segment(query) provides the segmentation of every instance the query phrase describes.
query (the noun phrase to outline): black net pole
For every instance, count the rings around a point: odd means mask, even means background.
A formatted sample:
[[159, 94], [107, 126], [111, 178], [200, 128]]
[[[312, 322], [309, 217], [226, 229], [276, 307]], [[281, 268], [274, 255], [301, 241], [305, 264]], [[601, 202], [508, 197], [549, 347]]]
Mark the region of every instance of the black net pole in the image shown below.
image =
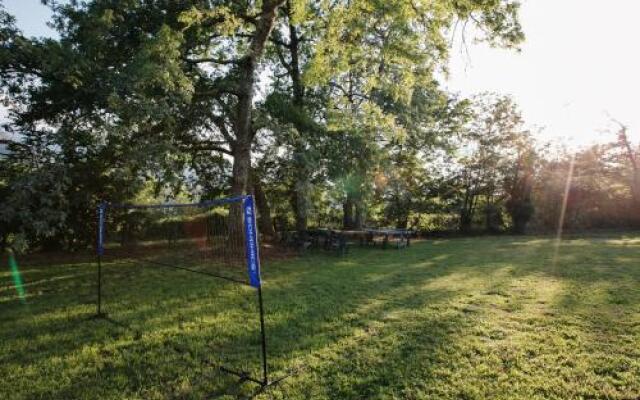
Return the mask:
[[102, 283], [101, 285], [102, 277], [101, 255], [98, 255], [97, 260], [98, 270], [97, 291], [98, 291], [97, 296], [97, 315], [100, 316], [102, 315], [101, 308], [102, 298], [101, 300], [102, 294]]
[[[251, 369], [255, 372], [237, 371], [218, 364], [220, 370], [240, 377], [242, 381], [249, 381], [259, 384], [262, 390], [280, 380], [270, 381], [269, 377], [265, 317], [265, 310], [261, 285], [259, 247], [255, 208], [252, 195], [220, 200], [193, 204], [137, 205], [114, 205], [103, 202], [98, 206], [97, 257], [97, 313], [99, 317], [106, 317], [102, 310], [102, 289], [103, 271], [102, 259], [108, 250], [112, 255], [104, 261], [111, 260], [114, 255], [119, 262], [139, 262], [177, 269], [227, 280], [245, 285], [249, 285], [258, 290], [257, 294], [260, 329], [261, 372], [253, 370], [256, 364]], [[197, 260], [198, 266], [203, 263], [217, 266], [220, 257], [224, 267], [235, 267], [244, 261], [240, 251], [244, 248], [249, 279], [238, 279], [211, 271], [192, 268], [190, 264], [178, 265], [181, 260], [164, 262], [159, 262], [154, 258], [156, 254], [163, 256], [162, 245], [171, 247], [171, 253], [177, 256], [184, 256], [183, 252], [196, 256], [194, 260], [183, 258], [185, 262]], [[139, 211], [161, 209], [193, 208], [204, 209], [206, 212], [186, 213], [182, 219], [175, 217], [176, 221], [183, 221], [183, 230], [179, 231], [172, 218], [166, 218], [167, 211], [162, 215], [153, 211], [139, 217], [138, 223], [144, 226], [135, 232], [135, 224], [115, 226], [107, 225], [106, 216], [114, 207], [123, 210], [126, 222], [129, 217], [135, 222], [135, 216], [129, 211], [134, 209]], [[244, 223], [244, 238], [241, 231], [236, 232], [234, 207], [238, 207], [240, 222]], [[223, 214], [211, 209], [225, 204], [230, 210], [226, 221]], [[194, 221], [205, 224], [204, 245], [201, 241], [201, 226], [196, 226]], [[133, 245], [139, 241], [137, 249], [127, 247], [126, 240], [131, 239]], [[111, 215], [110, 222], [119, 222], [118, 215]], [[156, 236], [164, 234], [170, 239], [164, 242]], [[109, 231], [113, 236], [111, 240], [107, 240], [106, 235]], [[119, 242], [112, 241], [119, 235], [123, 236]], [[204, 221], [195, 218], [204, 215]], [[237, 225], [242, 231], [242, 223]], [[198, 245], [195, 253], [193, 245]]]
[[262, 364], [263, 372], [263, 385], [265, 386], [269, 384], [268, 377], [267, 360], [266, 337], [264, 317], [264, 310], [262, 292], [260, 284], [257, 289], [258, 293], [259, 311], [260, 322], [261, 336]]
[[97, 287], [97, 315], [98, 317], [102, 316], [102, 258], [104, 242], [104, 223], [106, 207], [105, 202], [101, 202], [98, 208], [98, 213], [97, 248], [97, 264], [98, 268]]

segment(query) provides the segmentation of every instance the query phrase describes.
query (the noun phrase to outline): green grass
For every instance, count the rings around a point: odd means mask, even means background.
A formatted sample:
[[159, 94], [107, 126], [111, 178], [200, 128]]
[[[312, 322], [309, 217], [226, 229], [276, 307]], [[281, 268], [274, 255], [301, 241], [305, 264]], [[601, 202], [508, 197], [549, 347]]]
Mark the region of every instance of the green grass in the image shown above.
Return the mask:
[[[309, 254], [296, 259], [265, 263], [263, 274], [272, 377], [292, 375], [256, 398], [272, 399], [640, 399], [640, 234], [583, 237], [563, 241], [554, 263], [554, 241], [546, 238], [494, 237], [419, 242], [404, 250], [355, 249], [345, 258], [322, 253]], [[91, 318], [95, 270], [91, 262], [42, 267], [22, 267], [29, 302], [23, 305], [17, 299], [8, 268], [0, 269], [0, 399], [124, 399], [241, 398], [251, 395], [256, 385], [240, 384], [211, 365], [222, 360], [257, 373], [260, 366], [254, 291], [181, 272], [114, 264], [105, 266], [105, 308], [122, 326]]]

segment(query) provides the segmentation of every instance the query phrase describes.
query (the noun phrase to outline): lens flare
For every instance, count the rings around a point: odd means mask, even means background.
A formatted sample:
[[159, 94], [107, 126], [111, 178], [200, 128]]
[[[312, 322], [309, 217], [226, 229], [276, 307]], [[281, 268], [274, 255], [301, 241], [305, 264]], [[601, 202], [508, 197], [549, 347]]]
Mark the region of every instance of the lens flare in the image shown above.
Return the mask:
[[16, 261], [14, 253], [10, 249], [8, 254], [9, 258], [9, 266], [14, 284], [15, 287], [21, 302], [25, 304], [26, 300], [25, 291], [21, 275], [19, 271], [17, 262]]
[[554, 252], [552, 261], [552, 265], [555, 267], [559, 253], [563, 232], [564, 224], [566, 216], [566, 211], [572, 182], [573, 178], [575, 161], [575, 155], [573, 155], [570, 161], [570, 163], [564, 190], [563, 197], [559, 219], [557, 232], [554, 247]]

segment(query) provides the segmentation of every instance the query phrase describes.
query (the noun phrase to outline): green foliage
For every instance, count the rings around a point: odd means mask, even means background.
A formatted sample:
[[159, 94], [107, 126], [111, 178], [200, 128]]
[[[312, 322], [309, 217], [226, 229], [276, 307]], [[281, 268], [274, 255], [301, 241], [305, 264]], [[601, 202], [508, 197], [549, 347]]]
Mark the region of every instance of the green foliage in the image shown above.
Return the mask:
[[54, 167], [32, 173], [22, 174], [7, 187], [3, 191], [3, 203], [0, 211], [1, 233], [6, 245], [18, 251], [25, 251], [35, 238], [51, 238], [65, 231], [69, 209], [69, 200], [66, 195], [70, 183], [63, 171], [58, 170]]
[[[424, 187], [424, 174], [410, 178], [409, 167], [427, 159], [432, 148], [449, 146], [462, 118], [464, 104], [438, 89], [433, 73], [447, 64], [448, 36], [458, 20], [473, 21], [492, 44], [514, 47], [523, 39], [517, 20], [517, 3], [510, 1], [397, 1], [392, 4], [375, 0], [324, 2], [267, 0], [260, 2], [217, 1], [149, 2], [138, 0], [94, 0], [85, 2], [46, 3], [55, 11], [52, 23], [60, 37], [56, 39], [26, 38], [16, 29], [13, 18], [0, 9], [0, 70], [3, 101], [9, 105], [9, 146], [12, 156], [3, 161], [11, 172], [4, 180], [2, 190], [11, 193], [4, 214], [3, 241], [11, 234], [27, 232], [33, 244], [51, 240], [72, 248], [86, 244], [93, 228], [92, 212], [98, 200], [131, 200], [152, 181], [156, 194], [175, 196], [187, 192], [195, 198], [245, 192], [251, 175], [258, 183], [279, 176], [287, 179], [266, 181], [268, 196], [288, 198], [297, 222], [309, 216], [313, 204], [323, 205], [317, 212], [333, 216], [338, 202], [351, 201], [363, 219], [368, 209], [380, 216], [374, 178], [400, 158], [416, 159], [391, 174], [406, 181], [396, 186], [404, 200]], [[423, 205], [403, 200], [387, 211], [387, 219], [407, 219], [406, 213], [396, 213], [407, 205], [414, 214]], [[32, 187], [61, 197], [42, 205], [21, 193]], [[277, 171], [251, 172], [261, 164], [273, 166]], [[51, 189], [44, 184], [53, 173], [58, 187]], [[46, 221], [46, 227], [30, 226], [35, 220]], [[34, 215], [33, 210], [42, 209], [46, 216]]]
[[516, 150], [516, 157], [511, 163], [511, 167], [506, 170], [504, 184], [507, 197], [505, 205], [512, 221], [512, 232], [520, 234], [525, 233], [528, 224], [534, 215], [535, 209], [533, 201], [533, 192], [535, 180], [535, 175], [539, 167], [540, 161], [540, 150], [536, 150], [532, 139], [528, 136], [524, 135], [517, 140], [513, 145]]
[[637, 217], [632, 188], [633, 167], [616, 143], [605, 145], [595, 145], [574, 153], [561, 152], [555, 157], [541, 160], [533, 190], [533, 199], [536, 209], [532, 224], [536, 229], [545, 231], [556, 230], [560, 224], [561, 208], [566, 201], [566, 211], [563, 225], [566, 230], [629, 228], [637, 226], [640, 222]]
[[[485, 212], [484, 222], [487, 230], [494, 231], [502, 229], [501, 209], [506, 201], [511, 201], [516, 208], [517, 197], [521, 197], [524, 202], [530, 195], [530, 180], [525, 183], [525, 188], [520, 188], [523, 184], [518, 174], [523, 166], [518, 166], [523, 160], [520, 150], [529, 140], [529, 134], [523, 127], [523, 121], [517, 106], [510, 97], [491, 94], [484, 94], [473, 100], [474, 115], [467, 127], [466, 138], [458, 160], [460, 170], [453, 188], [458, 193], [456, 203], [460, 213], [460, 230], [467, 231], [471, 229], [477, 211], [482, 208]], [[531, 168], [527, 167], [526, 172], [531, 179]], [[519, 228], [522, 221], [518, 220]]]
[[527, 225], [534, 215], [535, 211], [533, 201], [530, 197], [517, 201], [509, 201], [506, 206], [512, 220], [513, 233], [525, 233], [526, 227]]
[[[304, 13], [298, 14], [302, 7], [289, 6], [284, 8], [282, 25], [275, 31], [271, 56], [277, 66], [274, 92], [267, 101], [269, 112], [280, 122], [293, 125], [298, 132], [297, 139], [291, 143], [293, 159], [282, 159], [297, 171], [291, 185], [300, 204], [302, 191], [309, 191], [305, 178], [326, 164], [327, 176], [339, 190], [335, 197], [338, 202], [355, 202], [356, 207], [374, 209], [372, 202], [373, 178], [379, 170], [390, 165], [385, 159], [390, 157], [394, 146], [404, 142], [414, 152], [431, 150], [436, 144], [444, 146], [450, 143], [464, 106], [438, 90], [433, 77], [435, 69], [445, 65], [448, 58], [446, 37], [455, 18], [472, 19], [481, 25], [490, 20], [476, 17], [493, 7], [501, 7], [507, 4], [450, 4], [446, 2], [417, 2], [399, 1], [392, 3], [363, 0], [359, 1], [322, 2], [306, 8]], [[490, 23], [483, 27], [508, 41], [506, 31], [520, 31], [515, 21], [511, 28]], [[313, 120], [324, 122], [329, 133], [327, 140], [312, 124]], [[303, 163], [296, 163], [302, 152], [311, 156]], [[506, 14], [503, 22], [516, 16]], [[515, 46], [521, 38], [510, 43]], [[277, 131], [289, 132], [286, 128]]]

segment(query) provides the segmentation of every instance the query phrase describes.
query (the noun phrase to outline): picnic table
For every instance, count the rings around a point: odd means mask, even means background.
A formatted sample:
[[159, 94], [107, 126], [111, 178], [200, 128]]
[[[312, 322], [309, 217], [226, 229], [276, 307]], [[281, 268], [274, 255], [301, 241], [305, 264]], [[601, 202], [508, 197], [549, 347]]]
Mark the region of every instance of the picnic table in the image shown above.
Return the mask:
[[283, 241], [287, 244], [303, 250], [310, 248], [322, 248], [325, 250], [332, 250], [342, 254], [347, 253], [349, 245], [356, 243], [363, 247], [369, 246], [374, 247], [379, 246], [384, 249], [391, 247], [398, 249], [410, 246], [410, 240], [411, 232], [403, 229], [389, 229], [369, 228], [357, 230], [336, 230], [324, 228], [312, 229], [301, 232], [294, 231], [283, 232]]
[[391, 245], [398, 249], [410, 246], [410, 231], [403, 229], [369, 228], [363, 230], [364, 234], [364, 240], [361, 241], [361, 245], [368, 246], [382, 246], [382, 248], [386, 248]]
[[335, 250], [340, 254], [344, 254], [348, 251], [347, 238], [341, 231], [321, 228], [317, 229], [313, 229], [300, 232], [296, 231], [287, 231], [282, 233], [282, 241], [287, 245], [301, 250], [305, 250], [311, 248], [322, 248], [326, 250]]

